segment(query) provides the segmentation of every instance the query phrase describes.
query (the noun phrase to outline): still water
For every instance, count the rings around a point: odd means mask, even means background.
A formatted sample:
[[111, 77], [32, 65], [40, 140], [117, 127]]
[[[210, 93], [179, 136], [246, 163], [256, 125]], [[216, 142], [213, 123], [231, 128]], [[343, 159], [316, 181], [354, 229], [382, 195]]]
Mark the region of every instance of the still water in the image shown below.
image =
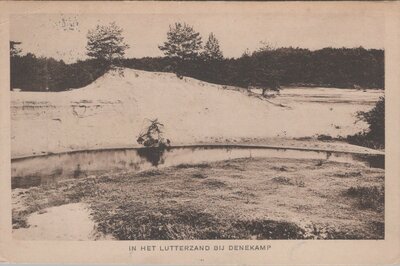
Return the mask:
[[384, 168], [384, 155], [363, 155], [337, 152], [315, 151], [304, 150], [251, 147], [229, 146], [219, 145], [221, 146], [214, 146], [172, 147], [167, 150], [161, 151], [157, 149], [145, 148], [115, 149], [91, 151], [81, 151], [26, 158], [16, 159], [12, 159], [12, 188], [27, 188], [55, 182], [64, 179], [76, 178], [109, 172], [126, 171], [135, 171], [146, 170], [157, 167], [165, 167], [183, 164], [191, 164], [211, 162], [241, 158], [277, 158], [300, 159], [313, 159], [362, 164], [371, 167]]

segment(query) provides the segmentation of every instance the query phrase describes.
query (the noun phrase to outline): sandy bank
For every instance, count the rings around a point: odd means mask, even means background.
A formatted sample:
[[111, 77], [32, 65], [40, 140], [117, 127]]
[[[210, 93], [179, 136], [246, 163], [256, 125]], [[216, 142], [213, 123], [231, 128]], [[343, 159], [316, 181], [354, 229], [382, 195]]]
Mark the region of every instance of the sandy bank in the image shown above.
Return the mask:
[[240, 142], [244, 139], [266, 139], [310, 137], [319, 134], [327, 134], [336, 137], [355, 133], [367, 128], [364, 122], [355, 123], [355, 112], [369, 110], [384, 92], [369, 90], [365, 92], [356, 90], [317, 88], [284, 89], [278, 97], [265, 101], [255, 97], [249, 97], [245, 92], [236, 91], [223, 86], [212, 84], [189, 78], [178, 79], [175, 74], [150, 72], [126, 69], [123, 76], [111, 73], [105, 75], [86, 87], [64, 92], [11, 92], [11, 137], [12, 157], [65, 151], [127, 146], [136, 145], [136, 138], [148, 119], [158, 118], [165, 126], [165, 135], [175, 144], [215, 143], [224, 142]]

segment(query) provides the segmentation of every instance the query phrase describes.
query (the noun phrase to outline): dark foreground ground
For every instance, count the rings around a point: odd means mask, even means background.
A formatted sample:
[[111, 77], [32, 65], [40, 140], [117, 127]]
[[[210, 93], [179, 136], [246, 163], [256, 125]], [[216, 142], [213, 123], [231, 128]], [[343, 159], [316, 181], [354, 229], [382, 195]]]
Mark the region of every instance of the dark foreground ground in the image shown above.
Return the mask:
[[208, 164], [184, 165], [135, 173], [114, 173], [64, 181], [58, 183], [25, 190], [15, 190], [13, 194], [13, 228], [28, 227], [27, 218], [33, 212], [45, 212], [45, 208], [76, 202], [84, 202], [90, 206], [91, 215], [100, 234], [110, 235], [119, 240], [134, 239], [384, 239], [384, 170], [352, 164], [295, 159], [268, 159], [246, 158]]

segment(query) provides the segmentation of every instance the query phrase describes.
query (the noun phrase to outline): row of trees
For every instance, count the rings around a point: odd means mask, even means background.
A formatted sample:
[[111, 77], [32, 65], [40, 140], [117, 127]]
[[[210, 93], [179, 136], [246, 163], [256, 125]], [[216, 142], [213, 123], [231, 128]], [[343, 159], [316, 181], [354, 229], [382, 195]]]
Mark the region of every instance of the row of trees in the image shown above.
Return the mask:
[[98, 26], [88, 32], [86, 49], [89, 59], [72, 64], [68, 64], [51, 58], [38, 58], [30, 53], [22, 56], [17, 42], [10, 42], [11, 72], [11, 88], [20, 88], [24, 90], [45, 91], [43, 90], [57, 91], [85, 86], [110, 69], [121, 67], [127, 67], [153, 71], [175, 72], [179, 76], [188, 76], [215, 83], [245, 87], [252, 86], [275, 89], [282, 85], [326, 86], [343, 87], [350, 87], [356, 85], [364, 87], [384, 88], [384, 52], [380, 50], [359, 48], [326, 48], [314, 51], [297, 48], [272, 48], [266, 45], [251, 53], [246, 51], [240, 58], [232, 59], [224, 58], [218, 40], [214, 34], [210, 33], [204, 46], [200, 35], [193, 27], [184, 23], [176, 23], [170, 26], [166, 41], [158, 48], [164, 53], [165, 57], [134, 59], [124, 59], [125, 52], [129, 47], [122, 36], [123, 30], [114, 23], [104, 26]]
[[176, 65], [180, 66], [176, 72], [184, 76], [188, 76], [209, 82], [220, 84], [244, 87], [253, 86], [263, 87], [264, 86], [272, 88], [278, 85], [285, 86], [316, 86], [349, 88], [359, 86], [365, 88], [384, 88], [384, 51], [372, 49], [368, 50], [361, 47], [357, 48], [326, 48], [314, 51], [298, 48], [283, 48], [271, 49], [247, 53], [236, 59], [227, 59], [206, 61], [201, 59], [197, 59], [180, 62], [175, 59], [166, 57], [133, 59], [126, 59], [123, 66], [127, 67], [150, 71], [161, 71], [170, 72]]
[[[160, 50], [164, 52], [165, 56], [184, 61], [198, 59], [200, 58], [206, 60], [222, 60], [223, 56], [219, 46], [219, 42], [213, 33], [210, 33], [207, 41], [203, 48], [203, 42], [200, 33], [196, 32], [193, 27], [185, 23], [175, 23], [174, 25], [170, 25], [166, 40], [163, 45], [158, 46]], [[120, 66], [126, 50], [130, 47], [127, 43], [125, 43], [121, 28], [117, 26], [115, 22], [113, 22], [106, 26], [97, 25], [95, 29], [89, 30], [87, 37], [87, 55], [91, 58], [103, 61], [110, 66]]]
[[380, 88], [384, 88], [384, 54], [382, 50], [367, 50], [361, 47], [352, 49], [342, 48], [327, 48], [315, 51], [298, 48], [273, 48], [269, 45], [264, 43], [262, 47], [252, 53], [247, 51], [239, 59], [224, 59], [216, 36], [212, 32], [203, 48], [200, 34], [187, 24], [175, 23], [169, 30], [167, 34], [167, 41], [159, 47], [164, 53], [167, 59], [163, 58], [131, 60], [125, 61], [125, 67], [142, 68], [152, 71], [172, 71], [181, 76], [189, 76], [206, 81], [223, 84], [246, 87], [250, 86], [273, 89], [277, 89], [281, 85], [289, 85], [350, 87], [354, 86]]
[[70, 64], [51, 58], [37, 58], [32, 52], [22, 56], [17, 55], [10, 58], [11, 71], [11, 88], [18, 88], [27, 91], [63, 91], [73, 88], [77, 88], [85, 86], [89, 84], [102, 75], [107, 71], [107, 67], [100, 61], [95, 59], [91, 59]]
[[167, 40], [164, 44], [159, 46], [159, 49], [164, 52], [167, 57], [172, 58], [183, 61], [202, 59], [206, 61], [215, 60], [223, 60], [223, 55], [221, 49], [220, 51], [219, 43], [217, 39], [213, 33], [210, 33], [207, 41], [203, 50], [202, 40], [199, 33], [194, 30], [193, 27], [187, 24], [175, 23], [174, 27], [171, 24], [169, 30], [167, 33]]

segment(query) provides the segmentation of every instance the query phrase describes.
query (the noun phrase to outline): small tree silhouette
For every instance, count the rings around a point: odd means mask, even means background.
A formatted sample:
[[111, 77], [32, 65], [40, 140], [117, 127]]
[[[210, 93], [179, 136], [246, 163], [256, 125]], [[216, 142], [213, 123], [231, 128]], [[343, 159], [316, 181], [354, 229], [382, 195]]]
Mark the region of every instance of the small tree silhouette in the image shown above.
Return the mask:
[[169, 148], [170, 144], [170, 140], [163, 137], [163, 133], [162, 128], [165, 126], [157, 120], [159, 119], [155, 119], [153, 120], [149, 120], [150, 124], [138, 137], [137, 142], [145, 146], [145, 148], [141, 148], [137, 150], [139, 156], [144, 158], [154, 166], [156, 167], [164, 162], [163, 156], [165, 151]]
[[125, 53], [125, 50], [129, 48], [129, 45], [125, 43], [124, 38], [122, 35], [123, 30], [114, 22], [104, 26], [98, 24], [95, 29], [89, 30], [87, 36], [87, 55], [100, 61], [105, 63], [109, 68], [115, 68], [115, 64], [119, 64]]
[[137, 141], [139, 144], [143, 144], [146, 147], [154, 147], [165, 148], [169, 146], [170, 146], [170, 140], [163, 137], [163, 133], [162, 128], [165, 126], [157, 120], [159, 119], [155, 119], [153, 120], [149, 120], [150, 124], [144, 131], [140, 133], [138, 138]]
[[16, 47], [22, 43], [20, 42], [15, 41], [11, 41], [9, 42], [10, 46], [10, 56], [11, 58], [14, 57], [20, 56], [20, 53], [23, 51], [18, 47]]
[[222, 60], [223, 59], [223, 55], [221, 50], [220, 49], [219, 43], [217, 39], [213, 33], [210, 33], [207, 41], [204, 47], [204, 49], [202, 53], [201, 52], [201, 57], [206, 61], [218, 60]]
[[169, 26], [169, 30], [167, 33], [167, 41], [165, 41], [163, 45], [159, 45], [159, 49], [164, 52], [165, 55], [171, 58], [177, 58], [182, 61], [196, 59], [199, 55], [200, 50], [202, 47], [202, 41], [199, 33], [194, 30], [193, 27], [185, 23], [179, 23], [179, 22]]

